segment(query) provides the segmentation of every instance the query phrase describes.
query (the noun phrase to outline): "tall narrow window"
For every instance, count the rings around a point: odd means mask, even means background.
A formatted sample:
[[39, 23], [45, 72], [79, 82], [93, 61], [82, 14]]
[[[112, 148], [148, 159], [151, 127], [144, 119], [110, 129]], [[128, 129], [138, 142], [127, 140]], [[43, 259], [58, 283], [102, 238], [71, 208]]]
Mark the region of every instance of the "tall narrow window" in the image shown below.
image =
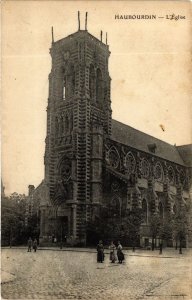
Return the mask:
[[163, 206], [161, 202], [159, 202], [159, 214], [161, 219], [163, 219], [164, 215]]
[[73, 114], [70, 114], [69, 128], [69, 132], [71, 132], [73, 129]]
[[61, 117], [60, 124], [60, 135], [62, 136], [64, 132], [64, 124], [63, 117]]
[[72, 65], [70, 65], [67, 73], [67, 96], [69, 96], [70, 97], [74, 95], [75, 89], [75, 73], [74, 66]]
[[102, 74], [100, 69], [97, 69], [97, 73], [96, 86], [96, 101], [99, 103], [101, 103], [103, 99], [103, 85]]
[[69, 130], [69, 119], [67, 115], [65, 118], [65, 133], [67, 134]]
[[92, 65], [90, 66], [89, 75], [89, 88], [90, 96], [91, 100], [93, 100], [95, 96], [95, 75], [94, 66]]
[[63, 100], [67, 99], [66, 98], [66, 79], [64, 76], [63, 85]]
[[59, 131], [58, 133], [59, 129], [59, 124], [57, 116], [55, 119], [55, 135], [58, 136], [58, 135]]

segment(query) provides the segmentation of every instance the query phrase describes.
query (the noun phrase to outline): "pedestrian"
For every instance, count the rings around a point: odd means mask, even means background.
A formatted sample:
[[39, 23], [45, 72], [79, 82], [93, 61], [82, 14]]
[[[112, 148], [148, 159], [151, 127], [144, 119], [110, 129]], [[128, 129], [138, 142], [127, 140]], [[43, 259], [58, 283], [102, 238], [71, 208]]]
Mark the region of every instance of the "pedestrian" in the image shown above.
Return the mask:
[[29, 237], [28, 242], [28, 252], [31, 252], [32, 245], [32, 241], [31, 237]]
[[111, 263], [115, 263], [116, 259], [116, 247], [114, 243], [113, 242], [112, 240], [111, 243], [109, 247], [110, 253], [110, 257]]
[[37, 249], [37, 239], [35, 238], [33, 242], [33, 247], [35, 253]]
[[117, 251], [117, 255], [119, 263], [123, 263], [122, 262], [124, 259], [124, 254], [122, 250], [123, 248], [119, 240], [118, 242]]
[[97, 246], [97, 262], [103, 263], [104, 259], [104, 248], [102, 240], [100, 240]]
[[161, 240], [159, 246], [159, 248], [160, 252], [159, 250], [159, 254], [163, 254], [162, 253], [163, 244]]

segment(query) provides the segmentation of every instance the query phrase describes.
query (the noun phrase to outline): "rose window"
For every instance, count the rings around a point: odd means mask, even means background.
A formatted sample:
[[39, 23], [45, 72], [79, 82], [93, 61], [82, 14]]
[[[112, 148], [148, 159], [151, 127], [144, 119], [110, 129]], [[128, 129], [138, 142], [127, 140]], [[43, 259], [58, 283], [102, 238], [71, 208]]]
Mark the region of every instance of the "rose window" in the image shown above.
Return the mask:
[[175, 180], [175, 178], [174, 171], [172, 167], [169, 167], [168, 172], [168, 177], [169, 183], [173, 184]]
[[114, 149], [113, 149], [109, 151], [109, 162], [110, 166], [111, 166], [116, 169], [119, 165], [120, 161], [119, 155], [118, 154], [116, 150]]
[[129, 174], [134, 173], [136, 165], [136, 162], [134, 157], [132, 153], [130, 152], [126, 155], [125, 160], [125, 167], [127, 170]]
[[141, 164], [141, 172], [142, 176], [146, 178], [149, 177], [150, 170], [150, 166], [149, 162], [145, 159], [142, 159]]
[[155, 179], [159, 181], [163, 181], [164, 174], [163, 173], [163, 169], [160, 163], [157, 163], [154, 168], [154, 173]]

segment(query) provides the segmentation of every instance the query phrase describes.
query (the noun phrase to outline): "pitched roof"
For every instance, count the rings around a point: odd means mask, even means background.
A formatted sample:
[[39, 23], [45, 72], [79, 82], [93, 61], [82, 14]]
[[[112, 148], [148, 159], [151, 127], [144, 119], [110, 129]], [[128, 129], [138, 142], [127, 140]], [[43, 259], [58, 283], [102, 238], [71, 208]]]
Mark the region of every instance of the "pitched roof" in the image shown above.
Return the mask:
[[188, 167], [192, 167], [192, 144], [188, 144], [188, 145], [177, 146], [177, 148], [183, 160], [186, 164]]
[[[173, 162], [181, 165], [185, 165], [185, 164], [178, 151], [177, 147], [167, 143], [154, 137], [140, 131], [122, 123], [118, 121], [114, 120], [112, 120], [112, 134], [111, 138], [115, 141], [119, 142], [123, 144], [131, 147], [159, 157]], [[155, 149], [155, 153], [152, 153], [149, 149], [154, 147]]]

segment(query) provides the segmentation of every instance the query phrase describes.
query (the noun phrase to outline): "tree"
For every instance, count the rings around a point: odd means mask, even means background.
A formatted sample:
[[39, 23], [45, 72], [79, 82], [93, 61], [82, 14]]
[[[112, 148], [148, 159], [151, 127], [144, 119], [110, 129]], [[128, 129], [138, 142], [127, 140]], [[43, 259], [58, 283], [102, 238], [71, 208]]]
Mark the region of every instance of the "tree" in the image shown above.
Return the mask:
[[109, 240], [123, 240], [124, 244], [128, 244], [128, 243], [132, 245], [134, 250], [138, 240], [139, 240], [140, 231], [140, 227], [143, 221], [143, 214], [142, 210], [138, 208], [134, 208], [133, 210], [128, 210], [125, 214], [123, 218], [117, 214], [116, 210], [113, 206], [108, 208], [101, 208], [100, 215], [96, 217], [91, 221], [87, 225], [87, 232], [88, 242], [95, 244], [101, 239], [106, 243], [109, 243]]
[[24, 195], [20, 195], [17, 193], [13, 193], [10, 197], [6, 197], [2, 200], [1, 211], [2, 219], [1, 217], [2, 231], [2, 245], [8, 245], [12, 246], [12, 244], [19, 244], [23, 243], [24, 218], [25, 212], [25, 199]]
[[131, 210], [127, 210], [125, 217], [122, 221], [120, 228], [121, 228], [120, 235], [122, 237], [124, 237], [124, 239], [130, 242], [133, 248], [133, 251], [135, 251], [135, 247], [139, 239], [140, 233], [140, 229], [141, 225], [143, 222], [143, 218], [144, 218], [142, 209], [138, 208], [134, 208]]
[[152, 239], [152, 251], [154, 251], [155, 243], [156, 242], [154, 242], [159, 233], [160, 228], [161, 224], [161, 220], [159, 215], [157, 214], [153, 214], [151, 217], [150, 224], [150, 228]]
[[160, 255], [162, 252], [163, 241], [167, 241], [171, 239], [172, 239], [173, 235], [173, 220], [170, 214], [166, 219], [160, 219], [160, 224], [158, 230], [158, 234], [160, 241], [159, 248], [160, 246]]
[[180, 207], [180, 208], [173, 217], [173, 230], [176, 241], [179, 240], [179, 253], [182, 254], [182, 251], [183, 243], [186, 237], [187, 231], [188, 226], [187, 213], [184, 207]]

